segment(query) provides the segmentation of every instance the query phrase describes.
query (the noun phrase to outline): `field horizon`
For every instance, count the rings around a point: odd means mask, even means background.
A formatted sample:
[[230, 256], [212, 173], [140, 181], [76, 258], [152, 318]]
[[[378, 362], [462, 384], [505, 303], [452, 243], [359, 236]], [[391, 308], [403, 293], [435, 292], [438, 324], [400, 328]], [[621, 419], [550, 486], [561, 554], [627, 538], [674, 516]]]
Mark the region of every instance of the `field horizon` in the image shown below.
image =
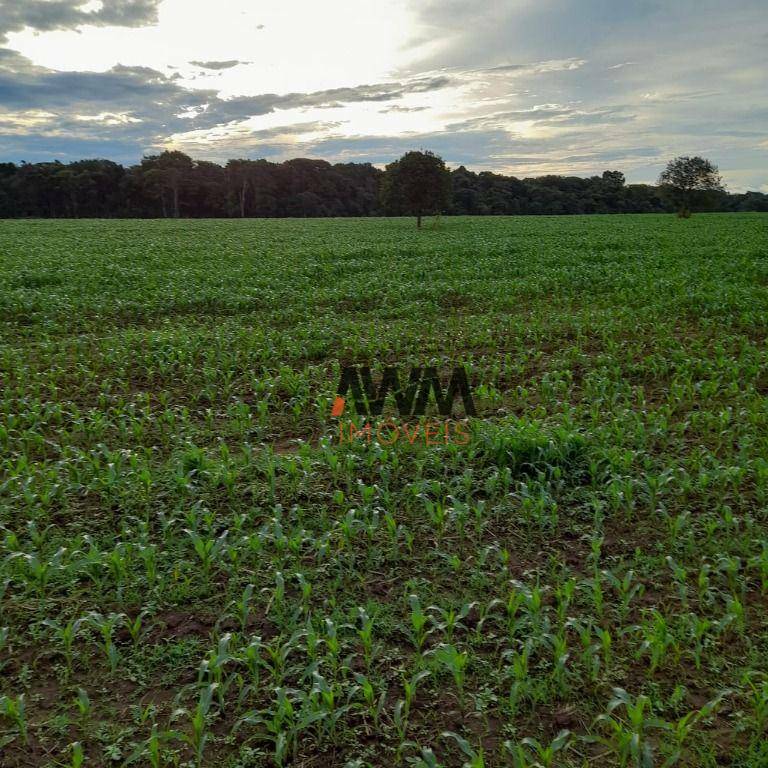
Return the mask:
[[[41, 217], [0, 217], [0, 222], [13, 223], [36, 222], [56, 223], [101, 222], [174, 222], [180, 224], [192, 222], [228, 222], [232, 224], [259, 221], [311, 221], [320, 222], [341, 221], [345, 222], [356, 221], [409, 221], [412, 225], [416, 218], [411, 215], [372, 215], [368, 216], [285, 216], [207, 217], [127, 217], [85, 217], [79, 218], [63, 217], [59, 218]], [[643, 212], [585, 213], [497, 214], [482, 214], [468, 215], [445, 213], [438, 215], [425, 215], [424, 220], [428, 223], [436, 219], [442, 222], [458, 220], [506, 220], [555, 218], [560, 219], [624, 218], [637, 217], [646, 218], [655, 216], [662, 219], [679, 218], [674, 212]], [[767, 215], [761, 211], [705, 211], [693, 214], [692, 219], [704, 217], [742, 216], [763, 218]]]

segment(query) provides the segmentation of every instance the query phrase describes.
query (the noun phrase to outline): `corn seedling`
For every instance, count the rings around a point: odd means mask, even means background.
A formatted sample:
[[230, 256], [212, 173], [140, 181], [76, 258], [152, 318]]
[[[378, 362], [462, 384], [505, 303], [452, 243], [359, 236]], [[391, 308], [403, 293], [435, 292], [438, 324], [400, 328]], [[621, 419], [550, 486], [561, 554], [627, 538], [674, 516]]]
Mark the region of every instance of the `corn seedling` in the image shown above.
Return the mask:
[[15, 697], [9, 696], [5, 696], [0, 697], [0, 714], [15, 725], [19, 732], [19, 735], [24, 745], [28, 745], [28, 737], [26, 713], [26, 701], [25, 694], [20, 694]]

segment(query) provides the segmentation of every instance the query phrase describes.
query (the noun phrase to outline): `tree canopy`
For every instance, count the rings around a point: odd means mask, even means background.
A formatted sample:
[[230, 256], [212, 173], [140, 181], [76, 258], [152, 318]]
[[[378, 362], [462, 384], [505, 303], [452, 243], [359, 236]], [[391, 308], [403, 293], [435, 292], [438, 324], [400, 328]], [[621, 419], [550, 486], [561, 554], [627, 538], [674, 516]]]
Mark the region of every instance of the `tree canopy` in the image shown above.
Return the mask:
[[417, 220], [417, 227], [421, 227], [422, 217], [426, 215], [439, 214], [449, 207], [451, 200], [451, 176], [442, 158], [430, 152], [411, 151], [387, 166], [382, 182], [381, 193], [384, 210], [388, 215], [414, 215]]
[[659, 183], [667, 193], [675, 205], [679, 216], [688, 217], [691, 213], [691, 207], [697, 195], [702, 200], [702, 194], [723, 191], [724, 187], [718, 168], [707, 159], [700, 157], [681, 156], [671, 160], [659, 178]]
[[[622, 173], [613, 169], [589, 178], [553, 175], [521, 179], [485, 171], [478, 174], [462, 166], [448, 172], [440, 160], [430, 161], [426, 173], [428, 194], [424, 202], [397, 196], [404, 192], [401, 160], [396, 163], [398, 183], [388, 189], [394, 176], [369, 164], [332, 164], [318, 159], [296, 159], [277, 164], [264, 159], [233, 159], [224, 166], [205, 161], [195, 161], [181, 152], [168, 152], [144, 158], [139, 164], [128, 168], [106, 159], [88, 159], [65, 164], [57, 161], [32, 164], [0, 163], [0, 217], [108, 218], [113, 217], [278, 217], [369, 216], [419, 213], [414, 203], [421, 205], [422, 214], [441, 211], [453, 215], [567, 214], [672, 212], [678, 204], [665, 176], [665, 187], [626, 183]], [[697, 193], [695, 183], [689, 205], [693, 210], [768, 211], [768, 195], [758, 192], [734, 195], [717, 188]]]

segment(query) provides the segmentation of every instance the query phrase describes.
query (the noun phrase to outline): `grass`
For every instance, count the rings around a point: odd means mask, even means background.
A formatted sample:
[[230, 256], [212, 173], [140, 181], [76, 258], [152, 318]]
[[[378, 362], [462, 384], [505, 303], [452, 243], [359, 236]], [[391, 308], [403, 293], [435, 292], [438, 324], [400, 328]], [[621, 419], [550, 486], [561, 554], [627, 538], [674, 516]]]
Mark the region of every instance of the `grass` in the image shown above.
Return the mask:
[[[0, 227], [0, 759], [1, 765], [284, 766], [764, 766], [768, 760], [768, 461], [767, 363], [768, 218], [746, 215], [699, 215], [688, 222], [665, 216], [449, 219], [418, 233], [410, 220], [3, 222]], [[469, 444], [338, 443], [338, 420], [329, 416], [343, 362], [467, 367], [479, 416], [467, 425]]]

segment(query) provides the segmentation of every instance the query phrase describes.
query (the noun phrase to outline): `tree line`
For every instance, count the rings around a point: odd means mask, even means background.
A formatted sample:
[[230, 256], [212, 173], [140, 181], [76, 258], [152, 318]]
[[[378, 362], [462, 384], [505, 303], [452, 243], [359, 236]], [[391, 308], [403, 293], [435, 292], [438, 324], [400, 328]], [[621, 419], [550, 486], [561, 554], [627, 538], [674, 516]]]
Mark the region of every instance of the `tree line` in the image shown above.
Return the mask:
[[[383, 171], [367, 163], [332, 164], [318, 159], [293, 159], [278, 164], [265, 160], [231, 160], [224, 165], [196, 160], [179, 151], [171, 151], [143, 158], [139, 164], [128, 168], [109, 160], [97, 159], [72, 162], [0, 163], [0, 218], [34, 218], [314, 217], [419, 214], [414, 207], [426, 188], [433, 198], [437, 188], [440, 212], [450, 215], [570, 214], [672, 212], [680, 206], [664, 185], [626, 184], [623, 173], [613, 170], [588, 178], [554, 175], [523, 179], [489, 172], [474, 173], [463, 166], [442, 174], [437, 182], [420, 186], [419, 179], [427, 179], [430, 153], [409, 153]], [[757, 192], [731, 194], [716, 188], [705, 195], [686, 197], [686, 206], [694, 210], [733, 211], [768, 211], [768, 195]], [[402, 191], [417, 197], [406, 200]], [[429, 203], [422, 213], [432, 213]]]

